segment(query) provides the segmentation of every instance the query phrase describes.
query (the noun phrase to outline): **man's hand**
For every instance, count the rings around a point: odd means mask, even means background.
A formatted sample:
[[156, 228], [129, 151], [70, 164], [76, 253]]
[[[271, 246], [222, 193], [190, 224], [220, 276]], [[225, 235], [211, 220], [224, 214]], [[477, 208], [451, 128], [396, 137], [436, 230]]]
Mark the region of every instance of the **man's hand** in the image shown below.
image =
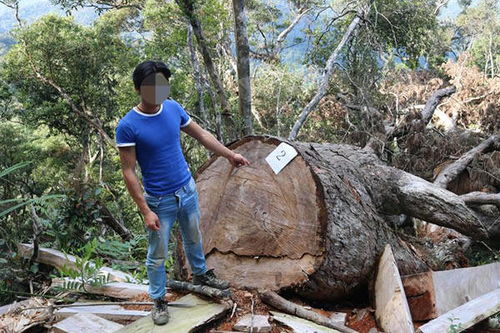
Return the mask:
[[146, 227], [154, 231], [156, 231], [160, 230], [160, 221], [157, 215], [157, 214], [152, 211], [148, 211], [144, 216], [144, 220]]
[[228, 158], [229, 162], [235, 167], [247, 166], [250, 165], [250, 162], [245, 158], [241, 155], [236, 153], [232, 153]]
[[229, 161], [234, 167], [239, 167], [247, 165], [250, 165], [249, 161], [239, 154], [237, 154], [232, 151], [219, 142], [212, 134], [205, 130], [193, 121], [192, 121], [186, 126], [180, 129], [197, 140], [205, 147], [217, 155], [220, 156], [226, 157]]

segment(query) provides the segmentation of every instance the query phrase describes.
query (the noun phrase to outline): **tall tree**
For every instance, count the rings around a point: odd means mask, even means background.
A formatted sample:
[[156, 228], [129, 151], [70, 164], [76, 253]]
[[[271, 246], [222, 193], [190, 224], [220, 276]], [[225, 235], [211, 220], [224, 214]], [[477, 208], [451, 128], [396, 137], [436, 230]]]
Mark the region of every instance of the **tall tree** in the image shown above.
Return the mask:
[[238, 87], [239, 95], [239, 109], [244, 121], [244, 134], [249, 135], [253, 134], [253, 128], [251, 108], [252, 107], [251, 98], [250, 68], [249, 59], [249, 50], [247, 28], [247, 16], [246, 16], [244, 0], [233, 0], [233, 5], [235, 25], [236, 46], [237, 56]]
[[490, 0], [481, 0], [476, 7], [466, 7], [457, 19], [458, 33], [457, 32], [459, 44], [463, 50], [468, 50], [471, 55], [472, 61], [477, 66], [484, 72], [492, 78], [500, 72], [500, 23], [499, 19], [500, 13], [500, 5], [498, 1]]
[[[222, 82], [217, 72], [206, 40], [203, 33], [200, 21], [197, 16], [195, 10], [195, 0], [175, 0], [178, 5], [181, 9], [193, 28], [193, 32], [196, 37], [200, 52], [201, 52], [204, 62], [206, 68], [210, 78], [219, 98], [219, 100], [226, 122], [231, 121], [231, 114], [230, 109]], [[229, 133], [232, 126], [226, 126]], [[234, 135], [228, 135], [233, 137]]]

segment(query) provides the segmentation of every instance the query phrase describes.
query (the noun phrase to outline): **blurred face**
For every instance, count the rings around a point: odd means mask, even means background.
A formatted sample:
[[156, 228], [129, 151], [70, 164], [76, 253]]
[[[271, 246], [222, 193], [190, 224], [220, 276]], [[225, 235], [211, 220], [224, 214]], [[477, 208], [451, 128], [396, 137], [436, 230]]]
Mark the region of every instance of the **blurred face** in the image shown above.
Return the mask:
[[140, 94], [142, 99], [147, 103], [156, 105], [161, 104], [164, 100], [168, 98], [170, 90], [170, 86], [168, 81], [162, 73], [154, 73], [147, 76], [143, 81], [140, 88]]

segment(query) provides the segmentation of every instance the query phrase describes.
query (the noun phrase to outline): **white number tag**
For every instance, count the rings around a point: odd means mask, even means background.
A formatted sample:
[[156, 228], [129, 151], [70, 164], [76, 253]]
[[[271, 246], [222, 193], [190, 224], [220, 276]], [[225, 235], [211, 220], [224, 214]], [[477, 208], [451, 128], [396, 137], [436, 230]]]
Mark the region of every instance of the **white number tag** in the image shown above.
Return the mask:
[[270, 153], [265, 159], [272, 169], [276, 175], [298, 154], [296, 150], [291, 146], [285, 143], [281, 143], [277, 148]]

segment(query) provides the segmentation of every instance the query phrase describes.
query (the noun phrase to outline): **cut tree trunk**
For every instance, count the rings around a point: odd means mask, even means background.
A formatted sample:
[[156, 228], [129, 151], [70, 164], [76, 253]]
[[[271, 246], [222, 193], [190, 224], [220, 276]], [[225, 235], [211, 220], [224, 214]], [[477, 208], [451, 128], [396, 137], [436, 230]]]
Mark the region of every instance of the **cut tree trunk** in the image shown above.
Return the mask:
[[264, 159], [279, 143], [288, 141], [272, 137], [250, 136], [230, 145], [230, 149], [245, 156], [251, 163], [249, 167], [233, 168], [225, 158], [213, 157], [200, 168], [196, 176], [199, 195], [204, 249], [209, 267], [215, 267], [217, 274], [231, 282], [233, 286], [275, 290], [290, 288], [312, 299], [339, 299], [366, 287], [385, 245], [391, 244], [400, 273], [406, 275], [428, 270], [428, 266], [415, 254], [418, 245], [405, 243], [389, 226], [384, 217], [388, 214], [406, 214], [457, 230], [474, 238], [487, 239], [491, 236], [484, 229], [477, 217], [458, 196], [410, 174], [385, 165], [372, 153], [353, 146], [345, 145], [289, 142], [300, 154], [276, 176]]

